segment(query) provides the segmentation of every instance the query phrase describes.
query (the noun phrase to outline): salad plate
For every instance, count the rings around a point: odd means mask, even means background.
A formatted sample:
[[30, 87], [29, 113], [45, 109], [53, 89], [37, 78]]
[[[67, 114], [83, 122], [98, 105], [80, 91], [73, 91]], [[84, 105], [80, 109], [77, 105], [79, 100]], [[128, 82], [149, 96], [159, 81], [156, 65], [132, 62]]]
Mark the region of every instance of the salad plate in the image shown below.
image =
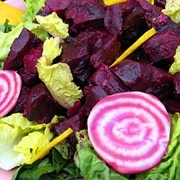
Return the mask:
[[[0, 26], [0, 36], [4, 43], [0, 43], [0, 91], [8, 96], [7, 100], [0, 98], [0, 147], [4, 147], [4, 151], [0, 150], [0, 180], [12, 180], [77, 179], [82, 178], [88, 180], [96, 179], [103, 180], [117, 179], [122, 180], [148, 180], [158, 179], [165, 180], [175, 180], [180, 173], [179, 166], [180, 147], [179, 143], [180, 131], [180, 68], [178, 60], [180, 56], [180, 3], [169, 0], [41, 0], [18, 0], [8, 0], [3, 2], [16, 7], [13, 14], [17, 16], [8, 20], [4, 19]], [[6, 6], [8, 11], [12, 11], [12, 7]], [[8, 15], [5, 9], [2, 16]], [[4, 6], [0, 0], [0, 6]]]

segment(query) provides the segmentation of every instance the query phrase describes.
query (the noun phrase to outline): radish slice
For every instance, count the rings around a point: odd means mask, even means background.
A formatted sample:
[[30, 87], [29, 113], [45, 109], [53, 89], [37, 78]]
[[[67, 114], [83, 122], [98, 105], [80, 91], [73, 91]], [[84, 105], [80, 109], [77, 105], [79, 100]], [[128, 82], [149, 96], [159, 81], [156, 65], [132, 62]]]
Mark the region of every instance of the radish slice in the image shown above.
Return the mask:
[[2, 117], [11, 111], [12, 109], [15, 105], [19, 96], [22, 84], [21, 78], [18, 73], [14, 72], [16, 71], [8, 70], [0, 70], [0, 117]]
[[166, 152], [170, 134], [170, 119], [168, 114], [164, 106], [155, 96], [148, 94], [140, 92], [135, 91], [131, 92], [120, 93], [108, 96], [99, 101], [94, 107], [91, 112], [88, 118], [88, 130], [89, 138], [94, 148], [97, 153], [107, 164], [120, 173], [127, 174], [133, 174], [143, 172], [152, 168], [156, 166], [162, 159]]

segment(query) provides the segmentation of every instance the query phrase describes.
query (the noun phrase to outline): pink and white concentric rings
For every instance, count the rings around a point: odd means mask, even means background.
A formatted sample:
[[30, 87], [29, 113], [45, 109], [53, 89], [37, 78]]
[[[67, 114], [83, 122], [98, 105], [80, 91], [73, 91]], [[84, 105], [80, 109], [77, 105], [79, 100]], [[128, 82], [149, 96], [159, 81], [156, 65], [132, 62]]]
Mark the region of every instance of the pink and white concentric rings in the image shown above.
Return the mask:
[[152, 168], [158, 164], [166, 153], [167, 148], [169, 140], [170, 132], [170, 119], [168, 114], [163, 104], [155, 96], [141, 92], [136, 91], [132, 92], [127, 92], [114, 94], [106, 97], [101, 100], [95, 105], [90, 114], [88, 118], [88, 132], [90, 140], [94, 148], [99, 156], [110, 166], [117, 171], [124, 174], [133, 174], [143, 172]]
[[9, 70], [0, 70], [0, 117], [2, 117], [11, 111], [12, 109], [15, 105], [18, 99], [20, 93], [22, 82], [21, 78], [17, 72]]

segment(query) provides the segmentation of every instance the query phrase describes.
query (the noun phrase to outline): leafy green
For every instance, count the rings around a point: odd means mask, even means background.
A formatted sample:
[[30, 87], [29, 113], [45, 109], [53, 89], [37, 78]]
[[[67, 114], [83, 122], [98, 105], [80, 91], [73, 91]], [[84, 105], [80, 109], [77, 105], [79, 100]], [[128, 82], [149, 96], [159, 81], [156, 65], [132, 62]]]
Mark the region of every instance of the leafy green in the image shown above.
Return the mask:
[[63, 22], [64, 21], [60, 18], [58, 16], [54, 11], [52, 14], [45, 16], [36, 15], [36, 19], [39, 24], [50, 34], [54, 37], [59, 37], [63, 39], [67, 38], [69, 36], [68, 29], [69, 25]]
[[23, 19], [24, 17], [25, 21], [32, 22], [34, 19], [35, 21], [35, 16], [40, 9], [42, 9], [42, 8], [45, 4], [45, 0], [37, 0], [39, 1], [35, 0], [24, 0], [26, 9], [25, 14], [24, 12]]
[[73, 106], [75, 102], [79, 100], [82, 96], [82, 92], [79, 88], [73, 81], [73, 77], [69, 66], [65, 63], [60, 63], [52, 64], [54, 59], [58, 56], [59, 56], [61, 52], [60, 41], [61, 41], [59, 37], [54, 37], [56, 38], [51, 38], [46, 40], [44, 43], [43, 48], [43, 52], [42, 56], [38, 61], [37, 68], [39, 76], [39, 77], [44, 83], [55, 100], [62, 106], [66, 108]]
[[171, 18], [174, 22], [179, 23], [180, 21], [180, 1], [176, 0], [166, 0], [165, 10], [164, 8], [162, 11], [162, 12]]
[[171, 115], [172, 124], [171, 129], [171, 135], [170, 142], [168, 148], [167, 153], [164, 157], [159, 165], [152, 169], [144, 173], [137, 175], [136, 179], [139, 180], [179, 180], [180, 174], [180, 170], [179, 166], [180, 162], [180, 114], [178, 113]]
[[169, 71], [172, 75], [173, 74], [180, 72], [180, 46], [178, 46], [176, 50], [176, 52], [174, 57], [174, 61], [171, 65], [169, 69]]
[[128, 180], [128, 178], [114, 171], [103, 162], [97, 155], [92, 147], [92, 146], [88, 138], [87, 130], [83, 130], [81, 131], [76, 133], [77, 139], [78, 140], [77, 149], [76, 164], [78, 168], [79, 168], [82, 175], [86, 180], [113, 180], [111, 179], [118, 180]]
[[[1, 118], [0, 121], [0, 168], [7, 170], [9, 170], [26, 162], [30, 158], [34, 156], [36, 152], [44, 147], [49, 142], [52, 137], [52, 135], [48, 129], [48, 125], [42, 124], [36, 124], [36, 123], [32, 121], [28, 121], [21, 113], [16, 113], [9, 116]], [[39, 136], [36, 135], [39, 134]]]
[[13, 178], [12, 180], [58, 180], [67, 180], [74, 179], [80, 177], [80, 175], [79, 171], [75, 165], [73, 160], [71, 159], [73, 158], [68, 159], [64, 159], [57, 149], [55, 148], [54, 147], [48, 156], [42, 160], [39, 160], [35, 162], [31, 165], [24, 165], [22, 166], [14, 173]]
[[0, 31], [4, 33], [7, 33], [11, 31], [13, 29], [11, 28], [15, 26], [9, 25], [9, 21], [7, 18], [6, 21], [5, 20], [4, 24], [0, 25]]

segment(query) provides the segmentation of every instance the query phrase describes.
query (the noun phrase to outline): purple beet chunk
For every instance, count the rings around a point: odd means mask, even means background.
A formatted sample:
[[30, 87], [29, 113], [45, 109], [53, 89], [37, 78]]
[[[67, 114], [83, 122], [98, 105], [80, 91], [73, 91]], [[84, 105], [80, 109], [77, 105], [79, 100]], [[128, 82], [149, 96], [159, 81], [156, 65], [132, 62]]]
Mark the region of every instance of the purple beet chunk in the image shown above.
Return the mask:
[[30, 47], [32, 47], [33, 42], [35, 39], [35, 35], [34, 35], [28, 30], [24, 28], [18, 38], [15, 39], [11, 47], [10, 51], [6, 60], [4, 64], [4, 65], [3, 69], [7, 69], [16, 70], [23, 65], [22, 57], [29, 51]]
[[119, 79], [112, 73], [110, 68], [106, 65], [104, 65], [102, 64], [95, 72], [91, 77], [91, 81], [94, 85], [102, 87], [104, 90], [108, 92], [108, 94], [113, 94], [128, 91], [127, 85], [126, 87], [120, 79]]
[[74, 42], [70, 42], [68, 43], [64, 43], [63, 47], [63, 51], [61, 55], [60, 60], [61, 62], [66, 63], [69, 65], [71, 70], [74, 77], [75, 78], [81, 81], [81, 82], [85, 82], [88, 78], [90, 73], [89, 60], [89, 47], [87, 43], [86, 42], [82, 43], [75, 44]]
[[164, 31], [156, 34], [151, 38], [148, 40], [141, 46], [144, 53], [149, 57], [152, 62], [156, 62], [160, 61], [165, 60], [168, 62], [172, 63], [174, 60], [173, 56], [175, 55], [176, 49], [180, 44], [180, 36], [178, 36], [175, 32], [171, 31]]
[[86, 0], [78, 1], [80, 0], [75, 0], [71, 2], [67, 9], [65, 13], [65, 16], [67, 20], [71, 20], [73, 23], [72, 28], [71, 26], [71, 31], [77, 31], [77, 29], [83, 28], [88, 26], [91, 25], [91, 27], [96, 26], [102, 26], [103, 22], [104, 14], [104, 10], [105, 8], [102, 2], [97, 0]]
[[123, 23], [122, 14], [122, 10], [121, 5], [117, 4], [119, 5], [115, 5], [107, 7], [106, 11], [105, 12], [104, 19], [104, 23], [105, 27], [109, 33], [110, 32], [112, 35], [116, 36], [119, 36], [120, 37], [122, 33], [122, 21]]
[[166, 30], [167, 32], [168, 30], [176, 32], [179, 36], [180, 34], [180, 24], [178, 23], [176, 23], [170, 19], [170, 17], [162, 13], [156, 18], [154, 19], [153, 20], [152, 26], [156, 28], [155, 29], [159, 32], [164, 31]]
[[106, 37], [103, 37], [102, 41], [101, 39], [102, 44], [101, 48], [90, 57], [90, 63], [93, 68], [97, 68], [101, 63], [103, 63], [107, 65], [111, 65], [118, 56], [120, 51], [120, 43], [117, 38], [117, 37], [114, 36], [114, 37], [110, 35], [107, 32]]
[[39, 79], [38, 75], [29, 71], [28, 71], [24, 68], [22, 68], [18, 70], [19, 75], [20, 75], [22, 80], [25, 85], [32, 86], [38, 84], [40, 80]]
[[34, 120], [38, 122], [39, 123], [47, 123], [51, 121], [54, 115], [63, 115], [65, 111], [60, 105], [56, 103], [43, 83], [41, 83], [37, 85], [32, 87], [31, 92], [28, 99], [25, 107], [24, 116], [28, 118], [30, 120]]
[[155, 3], [153, 3], [157, 6], [162, 7], [160, 8], [165, 9], [166, 0], [155, 0]]
[[88, 116], [90, 112], [97, 102], [103, 98], [109, 95], [108, 92], [105, 91], [102, 87], [98, 86], [87, 86], [87, 88], [86, 86], [84, 90], [85, 96], [85, 104], [83, 110], [85, 116]]
[[129, 59], [126, 59], [119, 64], [113, 67], [112, 66], [112, 71], [116, 76], [122, 80], [124, 84], [132, 90], [135, 91], [140, 91], [156, 95], [160, 98], [165, 98], [170, 92], [170, 88], [172, 85], [172, 75], [171, 75], [165, 71], [159, 68], [157, 68], [148, 63], [143, 62], [139, 62], [133, 61]]
[[71, 0], [46, 0], [44, 8], [37, 14], [44, 15], [46, 15], [52, 13], [50, 12], [55, 12], [59, 15], [61, 15], [59, 16], [63, 15], [66, 9], [70, 4], [73, 1]]
[[23, 113], [24, 111], [27, 100], [30, 94], [30, 88], [26, 86], [22, 86], [20, 94], [16, 104], [12, 111], [11, 110], [10, 114], [15, 113]]
[[180, 112], [180, 99], [174, 99], [170, 98], [172, 99], [166, 99], [162, 101], [166, 108], [168, 112], [173, 113]]
[[180, 97], [180, 73], [178, 73], [173, 76], [174, 88], [174, 92], [175, 96]]
[[31, 73], [36, 74], [37, 74], [37, 70], [36, 66], [37, 62], [42, 55], [43, 48], [43, 44], [42, 43], [38, 43], [40, 44], [36, 44], [38, 45], [34, 47], [29, 50], [27, 54], [24, 55], [23, 60], [24, 68]]
[[153, 20], [153, 19], [157, 18], [160, 14], [162, 9], [160, 7], [152, 5], [152, 4], [147, 1], [141, 0], [135, 0], [140, 7], [140, 9], [141, 7], [143, 11], [143, 15], [147, 22], [147, 23], [149, 22], [151, 24]]

